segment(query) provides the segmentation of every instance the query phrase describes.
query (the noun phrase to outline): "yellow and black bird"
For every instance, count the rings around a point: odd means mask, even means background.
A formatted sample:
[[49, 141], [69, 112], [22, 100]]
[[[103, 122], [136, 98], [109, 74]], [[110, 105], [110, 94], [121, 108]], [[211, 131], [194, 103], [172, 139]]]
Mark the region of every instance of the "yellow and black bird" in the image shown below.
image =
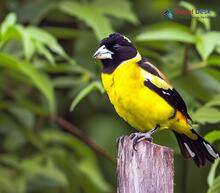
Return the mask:
[[212, 162], [220, 156], [218, 154], [211, 145], [199, 135], [191, 126], [191, 119], [187, 111], [186, 105], [179, 93], [174, 89], [167, 78], [153, 65], [146, 59], [141, 57], [139, 53], [128, 38], [118, 33], [113, 33], [101, 41], [98, 49], [94, 55], [95, 58], [101, 60], [103, 65], [102, 78], [102, 82], [111, 102], [114, 106], [117, 113], [134, 128], [141, 132], [132, 134], [134, 145], [144, 139], [151, 139], [151, 135], [156, 131], [160, 129], [169, 129], [173, 131], [176, 137], [183, 155], [187, 159], [191, 158], [194, 160], [198, 167], [204, 166], [207, 161]]

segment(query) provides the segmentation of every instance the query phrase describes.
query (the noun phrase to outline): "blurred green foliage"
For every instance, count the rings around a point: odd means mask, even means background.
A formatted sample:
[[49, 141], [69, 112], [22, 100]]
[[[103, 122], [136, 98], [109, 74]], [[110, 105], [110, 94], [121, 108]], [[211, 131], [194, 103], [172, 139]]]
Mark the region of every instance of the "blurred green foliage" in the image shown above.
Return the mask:
[[[59, 0], [13, 0], [9, 1], [4, 0], [0, 1], [0, 67], [1, 71], [0, 84], [0, 193], [33, 193], [37, 192], [48, 193], [77, 193], [81, 192], [90, 193], [116, 192], [115, 163], [106, 158], [110, 156], [116, 158], [116, 137], [134, 131], [117, 116], [103, 91], [100, 81], [101, 65], [93, 60], [91, 56], [97, 48], [99, 41], [113, 31], [121, 32], [133, 40], [140, 53], [161, 69], [171, 80], [179, 92], [183, 95], [195, 124], [195, 129], [199, 130], [219, 151], [220, 124], [220, 29], [217, 10], [220, 10], [220, 3], [207, 4], [203, 1], [192, 4], [188, 2], [177, 2], [168, 0], [148, 1], [140, 0], [136, 1], [120, 0], [95, 0], [91, 1], [79, 0], [75, 1]], [[175, 193], [199, 192], [220, 193], [220, 185], [219, 160], [209, 168], [198, 169], [192, 161], [184, 161], [180, 154], [176, 141], [170, 132], [162, 131], [155, 135], [155, 141], [160, 144], [170, 146], [175, 149]], [[212, 10], [209, 18], [195, 17], [177, 17], [169, 21], [163, 16], [163, 12], [169, 8], [177, 9], [207, 8]], [[75, 124], [81, 129], [83, 136], [89, 136], [89, 141], [94, 140], [102, 149], [90, 145], [87, 138], [78, 139], [75, 135], [70, 134], [67, 125], [57, 121], [56, 117], [69, 121], [73, 129]]]

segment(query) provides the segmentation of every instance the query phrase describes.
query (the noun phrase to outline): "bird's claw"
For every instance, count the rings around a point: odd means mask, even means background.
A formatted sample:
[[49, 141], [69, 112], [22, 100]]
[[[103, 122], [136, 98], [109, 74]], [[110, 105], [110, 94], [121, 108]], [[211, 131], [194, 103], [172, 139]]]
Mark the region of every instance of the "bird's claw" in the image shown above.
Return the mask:
[[153, 138], [151, 137], [151, 133], [149, 132], [145, 133], [133, 133], [130, 135], [130, 139], [133, 140], [133, 145], [132, 145], [134, 150], [137, 151], [136, 146], [140, 141], [146, 140], [152, 142], [153, 142]]

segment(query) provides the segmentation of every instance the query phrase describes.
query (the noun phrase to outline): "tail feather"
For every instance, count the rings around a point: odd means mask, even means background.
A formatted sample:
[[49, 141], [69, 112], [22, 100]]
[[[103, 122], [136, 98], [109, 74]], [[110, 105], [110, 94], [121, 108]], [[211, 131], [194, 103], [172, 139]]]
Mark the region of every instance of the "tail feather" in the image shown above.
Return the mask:
[[178, 143], [180, 147], [181, 152], [184, 157], [184, 158], [188, 159], [192, 158], [198, 167], [201, 167], [207, 164], [205, 163], [208, 161], [213, 163], [219, 156], [217, 152], [216, 152], [211, 144], [210, 144], [197, 133], [193, 129], [191, 130], [196, 136], [197, 134], [198, 139], [196, 140], [191, 139], [187, 136], [184, 134], [180, 134], [175, 131], [173, 131], [177, 139]]

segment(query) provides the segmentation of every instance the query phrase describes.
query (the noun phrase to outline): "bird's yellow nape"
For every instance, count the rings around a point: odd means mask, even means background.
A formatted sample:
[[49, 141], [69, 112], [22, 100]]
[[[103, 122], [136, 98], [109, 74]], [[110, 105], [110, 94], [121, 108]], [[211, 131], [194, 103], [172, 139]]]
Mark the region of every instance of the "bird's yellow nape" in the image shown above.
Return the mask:
[[139, 52], [137, 52], [136, 56], [130, 59], [126, 60], [121, 63], [122, 64], [129, 62], [132, 63], [136, 63], [140, 61], [141, 61], [142, 58]]

